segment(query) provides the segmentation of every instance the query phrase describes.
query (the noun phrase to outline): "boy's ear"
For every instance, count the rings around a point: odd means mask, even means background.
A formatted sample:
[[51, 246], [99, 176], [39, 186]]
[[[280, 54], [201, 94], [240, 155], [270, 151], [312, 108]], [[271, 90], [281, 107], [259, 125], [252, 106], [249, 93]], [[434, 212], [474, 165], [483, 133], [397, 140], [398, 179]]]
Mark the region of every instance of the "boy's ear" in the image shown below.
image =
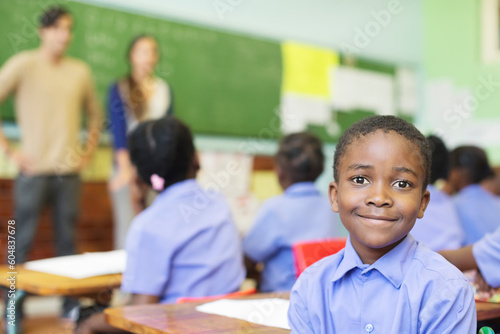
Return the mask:
[[329, 197], [331, 205], [331, 207], [333, 211], [338, 213], [339, 212], [338, 203], [338, 184], [334, 181], [332, 181], [329, 186]]
[[424, 216], [424, 212], [430, 200], [430, 193], [428, 190], [424, 190], [426, 191], [422, 194], [422, 196], [419, 209], [417, 218], [423, 218]]

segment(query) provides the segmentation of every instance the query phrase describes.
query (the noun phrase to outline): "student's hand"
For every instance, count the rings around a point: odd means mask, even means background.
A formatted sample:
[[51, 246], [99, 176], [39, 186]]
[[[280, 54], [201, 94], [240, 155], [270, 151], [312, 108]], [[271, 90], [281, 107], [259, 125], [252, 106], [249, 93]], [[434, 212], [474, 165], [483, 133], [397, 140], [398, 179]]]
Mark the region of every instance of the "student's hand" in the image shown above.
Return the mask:
[[94, 334], [95, 332], [91, 327], [91, 323], [90, 319], [87, 319], [79, 324], [75, 329], [74, 333], [77, 334]]
[[94, 314], [88, 318], [79, 323], [74, 332], [76, 334], [88, 334], [109, 333], [127, 333], [108, 324], [105, 319], [104, 313], [100, 312]]
[[480, 271], [477, 271], [474, 279], [474, 283], [481, 297], [487, 298], [491, 298], [493, 290], [493, 289], [484, 279]]
[[33, 165], [34, 165], [33, 160], [25, 155], [25, 154], [18, 150], [13, 151], [9, 153], [9, 158], [14, 162], [21, 172], [25, 175], [32, 175], [34, 174]]

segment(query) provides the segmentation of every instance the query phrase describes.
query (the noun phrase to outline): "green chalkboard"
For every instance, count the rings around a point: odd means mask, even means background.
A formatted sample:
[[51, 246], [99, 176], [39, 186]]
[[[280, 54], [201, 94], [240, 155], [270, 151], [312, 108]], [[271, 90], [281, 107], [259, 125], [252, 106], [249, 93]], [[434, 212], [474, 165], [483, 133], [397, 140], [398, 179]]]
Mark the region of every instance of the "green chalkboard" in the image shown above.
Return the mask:
[[[109, 85], [127, 72], [126, 51], [130, 40], [138, 34], [147, 33], [157, 37], [161, 51], [161, 57], [156, 74], [170, 83], [175, 95], [175, 113], [197, 133], [245, 136], [256, 136], [274, 120], [274, 111], [280, 104], [281, 56], [279, 43], [172, 22], [163, 19], [146, 16], [74, 2], [63, 2], [75, 18], [74, 38], [68, 55], [82, 59], [90, 65], [93, 71], [99, 95], [104, 106]], [[0, 26], [0, 64], [17, 52], [36, 47], [39, 43], [36, 34], [37, 19], [43, 8], [58, 1], [13, 0], [0, 2], [1, 19]], [[14, 120], [13, 104], [11, 100], [0, 105], [2, 119]]]

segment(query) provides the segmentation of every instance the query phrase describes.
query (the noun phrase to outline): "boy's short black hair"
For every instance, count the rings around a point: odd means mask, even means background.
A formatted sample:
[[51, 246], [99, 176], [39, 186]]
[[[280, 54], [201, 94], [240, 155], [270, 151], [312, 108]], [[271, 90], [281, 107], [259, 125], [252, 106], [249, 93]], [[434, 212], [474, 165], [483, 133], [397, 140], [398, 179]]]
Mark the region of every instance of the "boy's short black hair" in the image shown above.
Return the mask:
[[466, 170], [466, 172], [472, 183], [478, 183], [487, 178], [494, 176], [494, 173], [488, 161], [487, 156], [484, 150], [475, 146], [460, 146], [453, 150], [450, 155], [450, 169], [455, 169], [462, 168]]
[[440, 179], [447, 179], [448, 174], [449, 170], [449, 153], [442, 139], [434, 135], [431, 135], [427, 137], [430, 147], [432, 156], [431, 163], [431, 170], [430, 181], [431, 185]]
[[192, 135], [190, 129], [186, 125], [176, 118], [172, 116], [167, 116], [157, 120], [146, 121], [139, 124], [135, 130], [130, 134], [128, 142], [131, 161], [137, 168], [138, 173], [145, 183], [151, 185], [151, 175], [156, 174], [165, 180], [164, 189], [177, 182], [185, 180], [189, 171], [193, 164], [195, 156], [195, 150]]
[[67, 15], [71, 15], [68, 10], [67, 11], [64, 7], [58, 6], [53, 6], [55, 7], [50, 7], [45, 10], [41, 15], [39, 19], [39, 27], [42, 28], [46, 28], [54, 26], [59, 19], [63, 16]]
[[278, 151], [275, 156], [275, 162], [290, 178], [293, 183], [311, 181], [315, 181], [322, 172], [324, 167], [324, 155], [322, 149], [322, 144], [321, 140], [312, 134], [305, 132], [301, 132], [288, 135], [281, 139]]
[[399, 134], [418, 147], [418, 153], [422, 159], [424, 170], [424, 180], [423, 189], [425, 189], [429, 183], [430, 179], [431, 163], [431, 153], [428, 141], [420, 131], [412, 124], [398, 117], [387, 115], [382, 116], [378, 115], [369, 117], [361, 120], [350, 126], [342, 135], [336, 147], [334, 158], [334, 179], [338, 182], [338, 170], [340, 162], [348, 147], [352, 142], [360, 137], [382, 130], [386, 133], [393, 131]]

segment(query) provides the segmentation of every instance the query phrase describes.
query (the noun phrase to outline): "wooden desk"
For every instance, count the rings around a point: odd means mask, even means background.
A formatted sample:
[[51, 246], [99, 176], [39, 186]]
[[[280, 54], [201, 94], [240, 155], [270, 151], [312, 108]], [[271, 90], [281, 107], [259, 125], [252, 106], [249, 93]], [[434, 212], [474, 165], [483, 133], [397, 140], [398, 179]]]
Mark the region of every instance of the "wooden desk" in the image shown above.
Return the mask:
[[[242, 320], [204, 313], [196, 311], [195, 307], [207, 302], [195, 302], [197, 303], [174, 304], [159, 304], [135, 306], [129, 306], [117, 308], [110, 308], [105, 310], [106, 321], [113, 326], [131, 332], [140, 334], [179, 333], [202, 333], [209, 334], [213, 333], [224, 334], [245, 333], [270, 334], [282, 334], [289, 333], [290, 331], [273, 327], [269, 327], [247, 322]], [[270, 293], [268, 294], [258, 294], [237, 298], [238, 299], [279, 298], [289, 299], [289, 293]]]
[[[121, 274], [106, 275], [80, 279], [77, 279], [24, 269], [23, 265], [17, 265], [15, 272], [17, 272], [16, 279], [16, 290], [21, 290], [30, 293], [40, 295], [54, 295], [75, 296], [98, 295], [101, 293], [106, 293], [111, 289], [119, 287], [121, 283]], [[8, 272], [11, 272], [7, 265], [0, 265], [0, 285], [9, 288], [10, 282], [6, 280], [11, 276]]]
[[[136, 306], [130, 306], [106, 309], [105, 314], [107, 322], [116, 327], [131, 332], [141, 334], [160, 334], [168, 333], [172, 334], [183, 333], [203, 333], [207, 334], [216, 333], [226, 334], [233, 333], [253, 333], [280, 334], [289, 333], [289, 331], [281, 329], [254, 324], [241, 320], [203, 313], [195, 310], [195, 306], [204, 304], [204, 302], [196, 302], [198, 303], [175, 304], [160, 304]], [[481, 302], [476, 302], [478, 321], [500, 318], [500, 304]], [[270, 298], [275, 297], [289, 299], [288, 293], [282, 293], [278, 294], [258, 294], [237, 299], [262, 298]]]
[[498, 303], [492, 303], [476, 301], [477, 316], [477, 320], [479, 321], [488, 320], [499, 318], [500, 320], [500, 304]]

